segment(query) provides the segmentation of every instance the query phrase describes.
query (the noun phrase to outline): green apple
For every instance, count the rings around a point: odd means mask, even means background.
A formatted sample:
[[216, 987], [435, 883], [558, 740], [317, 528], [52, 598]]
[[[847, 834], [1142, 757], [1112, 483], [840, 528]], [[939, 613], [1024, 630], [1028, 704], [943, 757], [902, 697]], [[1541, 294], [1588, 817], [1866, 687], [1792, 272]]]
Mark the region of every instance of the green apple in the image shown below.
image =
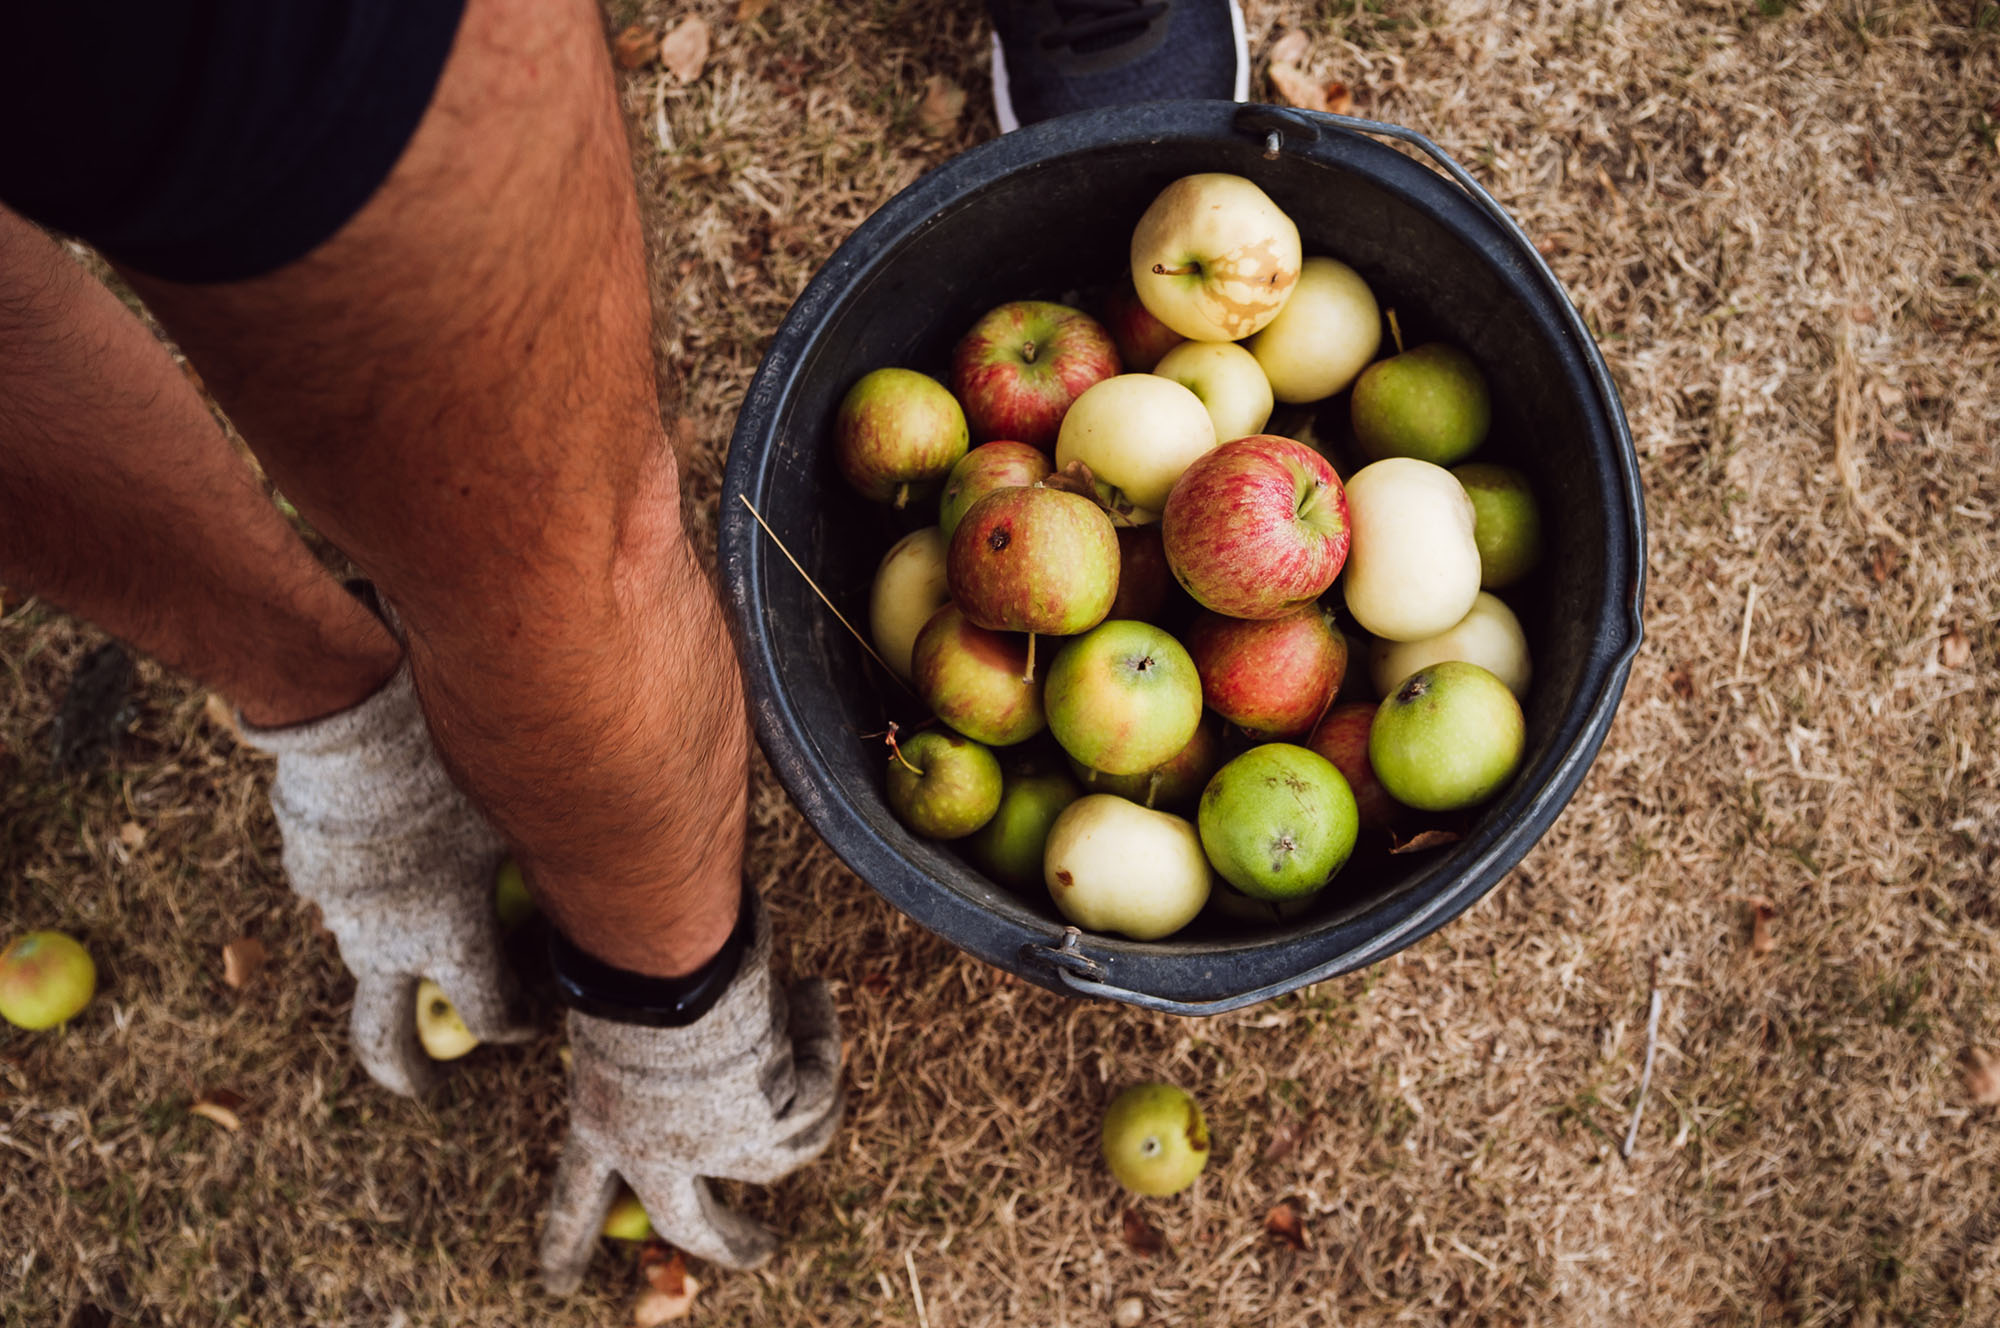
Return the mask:
[[626, 1189], [608, 1210], [601, 1229], [604, 1236], [624, 1241], [641, 1242], [651, 1238], [653, 1230], [649, 1217], [638, 1197]]
[[1475, 540], [1481, 560], [1482, 588], [1491, 590], [1513, 585], [1536, 566], [1541, 553], [1541, 521], [1537, 502], [1524, 474], [1511, 468], [1489, 463], [1469, 463], [1451, 470], [1475, 506]]
[[523, 871], [516, 860], [510, 856], [502, 861], [495, 878], [495, 910], [503, 932], [511, 932], [536, 913], [537, 906], [526, 885]]
[[1519, 701], [1526, 702], [1532, 667], [1525, 634], [1515, 614], [1505, 603], [1489, 593], [1481, 592], [1463, 620], [1438, 636], [1410, 642], [1377, 641], [1371, 649], [1371, 675], [1378, 694], [1387, 698], [1403, 680], [1427, 665], [1448, 660], [1461, 660], [1477, 664], [1498, 676]]
[[1044, 705], [1050, 731], [1067, 754], [1089, 767], [1115, 776], [1147, 772], [1175, 757], [1193, 738], [1202, 713], [1201, 682], [1190, 655], [1177, 640], [1161, 628], [1133, 620], [1111, 620], [1066, 643], [1048, 671]]
[[1045, 850], [1044, 877], [1054, 904], [1068, 921], [1085, 930], [1117, 932], [1136, 940], [1157, 940], [1179, 930], [1197, 915], [1208, 898], [1211, 874], [1195, 827], [1182, 817], [1147, 809], [1115, 795], [1091, 794], [1078, 799], [1061, 812], [1050, 830]]
[[1258, 899], [1289, 900], [1310, 896], [1322, 888], [1349, 859], [1358, 835], [1358, 809], [1346, 780], [1329, 760], [1308, 748], [1286, 743], [1267, 743], [1251, 749], [1221, 767], [1204, 791], [1197, 816], [1203, 848], [1219, 874], [1241, 892]]
[[1424, 811], [1451, 811], [1476, 805], [1497, 793], [1517, 771], [1525, 746], [1525, 726], [1521, 708], [1505, 684], [1488, 670], [1461, 660], [1430, 665], [1407, 678], [1380, 706], [1370, 731], [1369, 760], [1383, 786], [1396, 801]]
[[55, 930], [35, 930], [15, 939], [0, 955], [0, 1016], [17, 1027], [40, 1031], [67, 1022], [86, 1007], [96, 990], [96, 970], [88, 951], [72, 937]]
[[1203, 172], [1176, 180], [1155, 197], [1135, 228], [1130, 245], [1131, 276], [1144, 307], [1174, 331], [1194, 340], [1230, 342], [1252, 335], [1274, 319], [1286, 304], [1301, 273], [1301, 243], [1296, 225], [1260, 187], [1239, 175]]
[[1329, 257], [1306, 258], [1294, 293], [1278, 316], [1249, 342], [1247, 347], [1263, 368], [1278, 403], [1299, 404], [1321, 400], [1347, 388], [1375, 356], [1381, 341], [1381, 319], [1376, 299], [1364, 280], [1350, 267]]
[[960, 404], [942, 384], [922, 373], [902, 368], [881, 368], [866, 375], [849, 390], [837, 410], [834, 436], [836, 464], [849, 484], [864, 497], [902, 509], [911, 498], [935, 494], [970, 444], [968, 427]]
[[967, 855], [990, 876], [1010, 886], [1028, 891], [1043, 882], [1046, 843], [1050, 830], [1060, 813], [1083, 794], [1076, 780], [1062, 770], [1032, 774], [1004, 774], [1000, 802], [992, 818], [964, 842]]
[[1215, 425], [1201, 399], [1179, 382], [1152, 374], [1122, 374], [1099, 382], [1080, 394], [1062, 420], [1055, 452], [1056, 469], [1061, 472], [1079, 460], [1086, 465], [1104, 493], [1114, 518], [1136, 526], [1156, 519], [1176, 481], [1194, 459], [1217, 444]]
[[997, 760], [986, 747], [957, 733], [933, 729], [919, 733], [900, 743], [900, 755], [892, 754], [887, 765], [887, 797], [892, 810], [911, 831], [926, 838], [942, 840], [959, 839], [976, 831], [992, 818], [1001, 801], [1002, 774]]
[[1467, 354], [1445, 343], [1428, 343], [1368, 366], [1355, 383], [1349, 406], [1354, 434], [1359, 449], [1370, 458], [1412, 457], [1445, 467], [1458, 463], [1478, 447], [1490, 428], [1491, 406], [1484, 376]]
[[1218, 443], [1262, 433], [1273, 411], [1273, 392], [1257, 359], [1241, 346], [1231, 342], [1187, 341], [1168, 351], [1151, 372], [1180, 383], [1198, 396], [1210, 416]]
[[479, 1045], [478, 1039], [470, 1032], [456, 1008], [436, 982], [426, 977], [419, 982], [416, 995], [415, 1022], [420, 1044], [432, 1060], [445, 1061], [461, 1058]]
[[1420, 640], [1444, 632], [1464, 618], [1479, 594], [1480, 562], [1474, 535], [1474, 508], [1465, 490], [1447, 469], [1414, 458], [1390, 458], [1364, 467], [1346, 482], [1346, 500], [1352, 538], [1342, 579], [1346, 607], [1360, 626], [1377, 636], [1393, 640]]
[[1092, 769], [1071, 758], [1071, 766], [1086, 791], [1119, 795], [1150, 809], [1184, 812], [1192, 812], [1203, 789], [1222, 761], [1223, 751], [1220, 724], [1206, 714], [1199, 722], [1194, 735], [1178, 754], [1153, 769], [1135, 774], [1113, 775]]
[[947, 543], [940, 527], [931, 526], [905, 535], [892, 546], [879, 565], [870, 591], [870, 633], [880, 657], [906, 682], [912, 679], [912, 654], [916, 636], [937, 610], [950, 600], [947, 584]]
[[1104, 1158], [1115, 1179], [1128, 1190], [1147, 1196], [1166, 1197], [1187, 1189], [1204, 1170], [1211, 1150], [1208, 1128], [1198, 1103], [1182, 1089], [1161, 1083], [1142, 1083], [1125, 1088], [1113, 1099], [1102, 1121], [1101, 1144]]

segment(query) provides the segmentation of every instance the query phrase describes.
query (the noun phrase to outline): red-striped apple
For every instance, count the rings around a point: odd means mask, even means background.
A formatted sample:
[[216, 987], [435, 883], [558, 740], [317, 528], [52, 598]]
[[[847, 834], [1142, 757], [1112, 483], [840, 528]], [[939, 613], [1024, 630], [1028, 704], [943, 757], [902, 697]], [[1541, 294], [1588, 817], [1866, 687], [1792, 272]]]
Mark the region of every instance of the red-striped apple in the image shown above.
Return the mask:
[[911, 500], [933, 496], [970, 444], [966, 421], [958, 402], [944, 386], [924, 374], [901, 368], [881, 368], [866, 375], [847, 392], [837, 411], [835, 425], [835, 458], [842, 475], [861, 496], [902, 508]]
[[1053, 448], [1061, 420], [1075, 398], [1092, 385], [1121, 371], [1118, 350], [1109, 333], [1086, 313], [1064, 305], [1040, 301], [1020, 301], [1001, 305], [983, 316], [959, 342], [953, 353], [951, 387], [963, 406], [973, 438], [981, 442], [997, 439], [1017, 440], [1048, 452]]
[[1246, 620], [1205, 612], [1197, 617], [1183, 638], [1201, 676], [1204, 700], [1220, 717], [1264, 739], [1292, 739], [1308, 733], [1332, 703], [1348, 665], [1346, 640], [1316, 603], [1283, 617], [1263, 620]]
[[1343, 487], [1325, 457], [1293, 439], [1259, 434], [1219, 445], [1190, 464], [1175, 486], [1163, 512], [1162, 530], [1167, 559], [1181, 585], [1205, 608], [1237, 618], [1276, 618], [1292, 613], [1324, 593], [1340, 573], [1349, 547], [1348, 511]]
[[912, 678], [918, 694], [943, 722], [965, 735], [990, 746], [1005, 746], [1026, 740], [1045, 728], [1041, 679], [1023, 680], [1028, 666], [1026, 636], [990, 631], [972, 625], [956, 605], [948, 603], [937, 611], [918, 634], [912, 653]]

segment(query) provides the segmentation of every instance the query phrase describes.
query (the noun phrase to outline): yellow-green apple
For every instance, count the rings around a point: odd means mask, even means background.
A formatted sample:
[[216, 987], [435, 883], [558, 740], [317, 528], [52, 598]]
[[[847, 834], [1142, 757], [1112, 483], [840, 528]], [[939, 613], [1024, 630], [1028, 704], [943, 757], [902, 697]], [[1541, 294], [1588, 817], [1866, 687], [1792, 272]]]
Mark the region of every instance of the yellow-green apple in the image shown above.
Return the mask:
[[1532, 673], [1528, 643], [1517, 616], [1504, 602], [1489, 593], [1481, 592], [1463, 620], [1439, 635], [1412, 642], [1379, 641], [1371, 648], [1371, 676], [1378, 695], [1388, 697], [1409, 675], [1433, 663], [1456, 659], [1477, 664], [1498, 676], [1518, 700], [1525, 702]]
[[1423, 811], [1452, 811], [1476, 805], [1497, 793], [1518, 769], [1526, 741], [1522, 709], [1504, 683], [1487, 670], [1463, 661], [1447, 661], [1427, 667], [1405, 679], [1379, 707], [1370, 732], [1369, 757], [1378, 779], [1396, 801]]
[[1171, 759], [1192, 740], [1202, 712], [1200, 679], [1185, 648], [1162, 628], [1131, 620], [1112, 620], [1066, 643], [1049, 670], [1045, 702], [1050, 731], [1067, 754], [1091, 768], [1114, 775], [1147, 772]]
[[887, 798], [892, 811], [913, 832], [929, 839], [952, 840], [972, 834], [991, 819], [1000, 804], [1003, 779], [998, 761], [986, 747], [957, 733], [931, 728], [902, 741], [887, 765]]
[[496, 914], [503, 932], [512, 932], [537, 912], [537, 906], [526, 885], [523, 871], [515, 859], [510, 856], [502, 861], [495, 878], [495, 902]]
[[1165, 353], [1187, 339], [1160, 321], [1148, 311], [1129, 283], [1124, 288], [1116, 290], [1105, 299], [1103, 321], [1116, 343], [1122, 365], [1127, 372], [1150, 372]]
[[1340, 573], [1349, 548], [1348, 500], [1331, 466], [1321, 454], [1291, 439], [1257, 434], [1220, 445], [1192, 463], [1175, 486], [1163, 512], [1162, 534], [1169, 565], [1183, 588], [1203, 607], [1236, 618], [1274, 618], [1294, 613], [1326, 591]]
[[1024, 636], [981, 629], [968, 621], [955, 603], [942, 606], [919, 632], [912, 651], [912, 680], [918, 694], [943, 722], [963, 734], [989, 746], [1008, 746], [1032, 737], [1046, 726], [1042, 679], [1024, 680], [1028, 664], [1028, 639]]
[[1201, 678], [1205, 704], [1219, 716], [1261, 739], [1292, 739], [1308, 733], [1332, 703], [1348, 665], [1346, 641], [1316, 602], [1281, 618], [1258, 620], [1232, 618], [1209, 612], [1198, 614], [1183, 639]]
[[1182, 1089], [1161, 1083], [1141, 1083], [1122, 1090], [1107, 1108], [1100, 1134], [1101, 1150], [1113, 1177], [1128, 1190], [1141, 1195], [1165, 1198], [1191, 1186], [1207, 1164], [1211, 1146], [1207, 1125], [1197, 1102]]
[[909, 533], [895, 543], [881, 561], [870, 591], [870, 626], [872, 639], [883, 660], [905, 681], [912, 679], [912, 649], [917, 635], [937, 610], [949, 601], [946, 566], [947, 543], [941, 528], [933, 526]]
[[1223, 765], [1203, 792], [1198, 813], [1199, 835], [1210, 862], [1224, 879], [1250, 897], [1269, 900], [1299, 899], [1317, 893], [1350, 858], [1358, 834], [1358, 815], [1354, 796], [1336, 766], [1315, 751], [1294, 744], [1268, 743], [1253, 748]]
[[1297, 285], [1283, 311], [1247, 345], [1264, 370], [1277, 401], [1295, 405], [1321, 400], [1347, 388], [1376, 355], [1382, 336], [1377, 302], [1364, 280], [1350, 267], [1329, 257], [1306, 258]]
[[1135, 228], [1130, 247], [1131, 273], [1140, 300], [1161, 322], [1190, 339], [1223, 342], [1236, 341], [1255, 333], [1279, 315], [1301, 274], [1301, 247], [1297, 226], [1259, 186], [1238, 175], [1203, 172], [1174, 181], [1153, 200]]
[[1044, 878], [1053, 901], [1066, 920], [1083, 929], [1120, 933], [1136, 940], [1155, 940], [1174, 933], [1197, 915], [1208, 897], [1211, 873], [1194, 826], [1182, 817], [1144, 808], [1116, 795], [1092, 794], [1077, 799], [1060, 813], [1050, 831], [1045, 849]]
[[948, 585], [954, 601], [974, 626], [1029, 634], [1027, 670], [1032, 677], [1035, 634], [1073, 636], [1101, 623], [1115, 598], [1120, 560], [1116, 532], [1108, 516], [1093, 500], [1059, 489], [1031, 486], [998, 490], [979, 500], [964, 516], [950, 541], [947, 558]]
[[1052, 468], [1044, 452], [1025, 443], [1009, 440], [997, 440], [972, 448], [954, 467], [946, 481], [940, 500], [940, 527], [948, 541], [966, 511], [982, 498], [1001, 489], [1033, 485], [1051, 475]]
[[1093, 384], [1121, 372], [1118, 351], [1109, 333], [1085, 312], [1063, 305], [1039, 300], [1006, 303], [986, 313], [958, 343], [952, 357], [951, 387], [964, 409], [972, 437], [980, 441], [1012, 439], [1048, 451], [1054, 446], [1060, 421], [1076, 397]]
[[1369, 733], [1378, 708], [1372, 701], [1337, 704], [1316, 726], [1304, 745], [1332, 762], [1346, 780], [1355, 802], [1359, 830], [1389, 829], [1399, 818], [1400, 806], [1391, 799], [1374, 774], [1368, 755]]
[[1525, 476], [1513, 468], [1487, 463], [1470, 463], [1452, 468], [1475, 508], [1475, 541], [1480, 554], [1483, 589], [1492, 590], [1510, 586], [1533, 569], [1539, 560], [1541, 548], [1541, 522], [1537, 502]]
[[1084, 793], [1067, 771], [1052, 770], [1036, 773], [1004, 773], [1000, 804], [991, 819], [965, 842], [966, 854], [990, 876], [1017, 889], [1029, 890], [1043, 883], [1046, 840], [1059, 813]]
[[1350, 400], [1350, 416], [1357, 447], [1371, 460], [1399, 456], [1414, 457], [1448, 467], [1460, 462], [1483, 442], [1491, 421], [1490, 399], [1484, 377], [1469, 355], [1445, 343], [1427, 343], [1367, 366], [1356, 381]]
[[1154, 368], [1153, 374], [1182, 383], [1200, 399], [1210, 416], [1219, 442], [1262, 433], [1275, 406], [1271, 388], [1254, 356], [1237, 343], [1188, 341], [1168, 352]]
[[860, 495], [901, 509], [912, 499], [933, 496], [970, 444], [962, 408], [943, 385], [924, 374], [902, 368], [884, 368], [870, 372], [852, 386], [838, 407], [835, 424], [835, 460], [843, 476]]
[[607, 1212], [601, 1231], [605, 1237], [632, 1242], [645, 1241], [652, 1236], [653, 1230], [649, 1217], [639, 1199], [629, 1189], [623, 1191]]
[[1157, 522], [1139, 526], [1120, 527], [1117, 533], [1120, 557], [1118, 591], [1106, 618], [1133, 619], [1161, 623], [1171, 608], [1187, 603], [1167, 564]]
[[1105, 492], [1108, 507], [1127, 524], [1143, 524], [1156, 518], [1174, 484], [1190, 463], [1217, 444], [1213, 422], [1199, 398], [1179, 383], [1150, 374], [1126, 374], [1102, 381], [1082, 394], [1064, 418], [1057, 443], [1056, 464], [1059, 470], [1081, 460]]
[[1223, 760], [1223, 747], [1219, 724], [1204, 714], [1189, 742], [1167, 762], [1139, 774], [1113, 775], [1094, 770], [1071, 758], [1071, 765], [1083, 787], [1089, 792], [1116, 794], [1150, 809], [1190, 813], [1210, 778]]
[[[1479, 592], [1480, 564], [1474, 533], [1474, 509], [1461, 484], [1445, 469], [1415, 458], [1391, 458], [1368, 465], [1348, 479], [1347, 506], [1354, 536], [1343, 585], [1345, 605], [1359, 625], [1374, 635], [1392, 640], [1419, 640], [1447, 630], [1467, 614]], [[1169, 529], [1169, 557], [1174, 550]]]
[[72, 937], [59, 931], [38, 929], [18, 937], [0, 952], [0, 1017], [22, 1029], [43, 1030], [66, 1022], [84, 1009], [96, 990], [96, 970], [88, 951]]
[[469, 1030], [452, 1002], [437, 983], [427, 978], [419, 982], [416, 994], [415, 1021], [418, 1038], [426, 1054], [433, 1060], [444, 1061], [460, 1058], [479, 1045], [479, 1041]]

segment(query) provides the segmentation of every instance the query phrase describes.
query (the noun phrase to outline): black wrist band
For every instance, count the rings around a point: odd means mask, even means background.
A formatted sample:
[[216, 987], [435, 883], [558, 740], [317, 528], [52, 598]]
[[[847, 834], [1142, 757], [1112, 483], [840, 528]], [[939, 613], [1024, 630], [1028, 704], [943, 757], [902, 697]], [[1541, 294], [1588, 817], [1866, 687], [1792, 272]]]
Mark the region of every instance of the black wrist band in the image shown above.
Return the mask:
[[605, 1020], [655, 1027], [684, 1027], [698, 1020], [714, 1006], [736, 977], [754, 932], [755, 899], [746, 880], [735, 927], [714, 957], [694, 972], [680, 977], [655, 977], [614, 967], [583, 952], [557, 929], [549, 929], [549, 958], [558, 998], [567, 1007]]

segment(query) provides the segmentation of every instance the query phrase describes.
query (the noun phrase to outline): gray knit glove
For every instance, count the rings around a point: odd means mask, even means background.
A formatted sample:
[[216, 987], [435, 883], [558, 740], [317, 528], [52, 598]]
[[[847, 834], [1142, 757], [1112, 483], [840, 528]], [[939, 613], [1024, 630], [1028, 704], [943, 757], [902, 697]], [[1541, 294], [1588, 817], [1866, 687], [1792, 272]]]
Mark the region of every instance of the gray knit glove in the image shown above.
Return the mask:
[[572, 1010], [567, 1017], [572, 1052], [571, 1121], [539, 1254], [548, 1289], [566, 1295], [581, 1282], [622, 1177], [644, 1206], [658, 1236], [690, 1255], [730, 1268], [751, 1268], [770, 1258], [778, 1242], [763, 1226], [717, 1201], [705, 1177], [768, 1184], [811, 1161], [828, 1145], [840, 1117], [840, 1032], [832, 998], [823, 980], [807, 980], [781, 992], [771, 978], [769, 924], [760, 903], [752, 937], [735, 980], [708, 1014], [685, 1028], [654, 1028], [608, 1021]]
[[517, 1042], [535, 1035], [519, 1015], [517, 994], [504, 955], [494, 899], [494, 876], [505, 846], [449, 778], [437, 757], [405, 664], [377, 693], [348, 710], [302, 725], [270, 730], [241, 724], [243, 740], [277, 758], [269, 799], [283, 839], [282, 862], [296, 892], [317, 904], [357, 982], [350, 1025], [356, 1054], [372, 1078], [391, 1091], [416, 1097], [435, 1085], [443, 1072], [423, 1051], [415, 1026], [416, 987], [423, 976], [436, 981], [481, 1042]]

